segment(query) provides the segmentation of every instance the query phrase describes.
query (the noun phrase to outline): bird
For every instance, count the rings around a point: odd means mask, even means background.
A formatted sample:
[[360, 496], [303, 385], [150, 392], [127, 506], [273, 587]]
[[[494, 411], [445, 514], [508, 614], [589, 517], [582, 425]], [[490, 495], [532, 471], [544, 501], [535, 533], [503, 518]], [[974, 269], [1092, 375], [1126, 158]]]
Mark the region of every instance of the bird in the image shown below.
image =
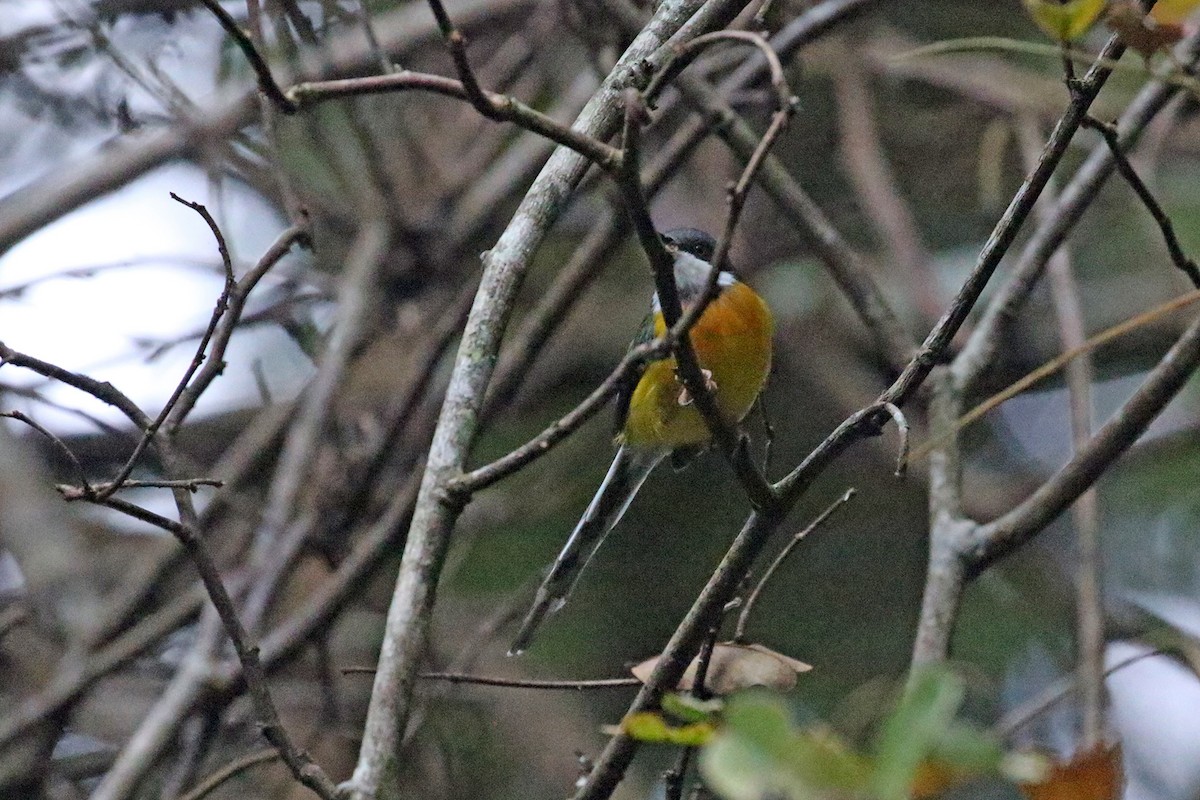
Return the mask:
[[[674, 358], [670, 356], [645, 363], [640, 371], [628, 377], [617, 393], [616, 437], [617, 452], [603, 482], [543, 580], [508, 652], [511, 657], [527, 650], [544, 618], [562, 608], [582, 571], [609, 532], [616, 526], [652, 470], [669, 455], [679, 469], [707, 446], [712, 434], [678, 375]], [[748, 413], [764, 387], [771, 367], [774, 320], [764, 300], [730, 271], [722, 270], [717, 281], [718, 292], [688, 333], [704, 378], [722, 414], [732, 423], [739, 423]], [[712, 236], [694, 228], [678, 228], [659, 235], [672, 258], [679, 298], [685, 310], [703, 296], [710, 273], [716, 244]], [[653, 340], [667, 331], [658, 295], [654, 294], [650, 311], [631, 347]]]

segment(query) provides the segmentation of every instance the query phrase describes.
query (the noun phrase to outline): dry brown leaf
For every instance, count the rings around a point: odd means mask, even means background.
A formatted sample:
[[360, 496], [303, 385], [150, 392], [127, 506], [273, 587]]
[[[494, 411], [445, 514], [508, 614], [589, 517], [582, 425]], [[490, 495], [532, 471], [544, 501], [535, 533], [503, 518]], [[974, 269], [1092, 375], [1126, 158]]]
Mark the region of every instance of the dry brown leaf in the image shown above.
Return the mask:
[[[812, 669], [810, 665], [777, 652], [758, 644], [745, 645], [732, 643], [720, 643], [714, 648], [705, 683], [707, 689], [717, 695], [726, 695], [738, 690], [755, 686], [761, 686], [783, 691], [793, 688], [797, 681], [797, 675]], [[631, 669], [632, 674], [644, 683], [658, 663], [658, 656], [639, 663]], [[694, 658], [675, 690], [692, 691], [698, 666], [698, 660]]]
[[1182, 26], [1176, 23], [1160, 21], [1156, 16], [1143, 14], [1138, 4], [1130, 0], [1111, 4], [1107, 13], [1106, 22], [1107, 26], [1119, 35], [1124, 44], [1148, 59], [1157, 52], [1168, 48], [1180, 40], [1184, 34]]
[[1026, 783], [1021, 785], [1022, 792], [1030, 800], [1119, 800], [1123, 786], [1120, 747], [1115, 745], [1101, 745], [1090, 751], [1078, 754], [1068, 763], [1053, 762], [1046, 778], [1038, 783]]

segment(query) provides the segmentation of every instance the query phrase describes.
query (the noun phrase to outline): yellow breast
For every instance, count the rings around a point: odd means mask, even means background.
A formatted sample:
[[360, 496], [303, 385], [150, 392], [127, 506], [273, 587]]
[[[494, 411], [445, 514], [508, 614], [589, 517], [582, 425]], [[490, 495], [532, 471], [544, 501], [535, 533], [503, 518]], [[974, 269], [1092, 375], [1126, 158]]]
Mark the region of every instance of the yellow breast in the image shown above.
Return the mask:
[[[760, 297], [746, 285], [736, 282], [724, 290], [708, 307], [690, 332], [690, 338], [701, 367], [711, 371], [716, 387], [715, 396], [722, 413], [732, 422], [738, 422], [747, 414], [764, 385], [770, 369], [773, 327], [770, 311]], [[707, 427], [694, 405], [680, 404], [682, 387], [675, 374], [675, 360], [671, 358], [649, 363], [633, 393], [623, 432], [624, 440], [632, 446], [675, 448], [705, 442], [710, 438]], [[661, 336], [665, 331], [665, 323], [660, 312], [655, 318], [655, 334]]]

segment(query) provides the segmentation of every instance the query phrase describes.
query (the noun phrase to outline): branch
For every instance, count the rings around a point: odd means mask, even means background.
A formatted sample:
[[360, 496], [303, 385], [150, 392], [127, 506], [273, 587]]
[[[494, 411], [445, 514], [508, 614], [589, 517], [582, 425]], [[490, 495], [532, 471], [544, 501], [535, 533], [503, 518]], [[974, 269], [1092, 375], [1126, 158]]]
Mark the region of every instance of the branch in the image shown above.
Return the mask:
[[205, 351], [222, 317], [229, 308], [229, 303], [236, 286], [231, 257], [224, 237], [215, 220], [203, 204], [188, 201], [171, 192], [171, 199], [197, 212], [207, 225], [214, 236], [223, 265], [224, 284], [206, 328], [201, 336], [192, 360], [158, 415], [145, 428], [141, 438], [123, 466], [105, 488], [99, 490], [100, 500], [118, 491], [135, 468], [140, 457], [155, 438], [159, 429], [168, 418], [193, 376], [205, 359]]
[[280, 756], [279, 751], [272, 749], [264, 749], [236, 759], [210, 775], [185, 794], [180, 796], [178, 800], [201, 800], [230, 779], [240, 774], [251, 767], [277, 760]]
[[299, 226], [291, 226], [280, 233], [255, 264], [237, 283], [228, 298], [228, 309], [213, 333], [211, 347], [203, 365], [190, 383], [179, 396], [164, 425], [164, 430], [170, 437], [182, 425], [200, 397], [225, 368], [224, 354], [243, 314], [249, 295], [265, 275], [297, 245], [306, 245], [310, 238], [306, 228]]
[[[401, 70], [392, 74], [314, 82], [300, 83], [288, 89], [287, 94], [301, 109], [332, 99], [407, 91], [425, 91], [471, 103], [471, 95], [462, 81], [432, 74]], [[620, 153], [601, 139], [561, 123], [514, 98], [506, 95], [484, 92], [490, 111], [486, 116], [492, 120], [512, 123], [570, 149], [593, 162], [606, 171], [612, 171], [619, 161]]]
[[12, 349], [0, 342], [0, 367], [9, 364], [27, 369], [46, 377], [73, 387], [119, 410], [141, 430], [150, 424], [150, 419], [131, 399], [108, 382], [100, 382], [79, 373], [75, 373]]
[[1200, 288], [1200, 270], [1195, 261], [1186, 255], [1175, 233], [1171, 220], [1145, 183], [1137, 173], [1123, 150], [1116, 126], [1087, 116], [1083, 126], [1099, 132], [1113, 157], [1118, 171], [1150, 213], [1159, 228], [1175, 267], [1184, 273], [1195, 288]]
[[[955, 378], [967, 394], [992, 367], [1005, 333], [1034, 288], [1051, 256], [1061, 245], [1087, 208], [1099, 195], [1099, 189], [1112, 173], [1115, 165], [1112, 153], [1107, 144], [1098, 144], [1064, 188], [1053, 210], [1034, 232], [1024, 247], [1008, 278], [993, 297], [952, 365]], [[1155, 82], [1144, 87], [1126, 109], [1118, 123], [1123, 152], [1131, 148], [1147, 125], [1180, 90], [1176, 85]], [[1188, 38], [1180, 53], [1181, 60], [1192, 67], [1200, 61], [1200, 31]], [[1090, 85], [1093, 68], [1083, 82], [1085, 88]], [[1110, 54], [1111, 42], [1102, 53]]]
[[[622, 688], [640, 685], [640, 681], [635, 677], [604, 679], [582, 680], [541, 680], [515, 679], [474, 675], [462, 673], [430, 672], [419, 675], [422, 679], [513, 688], [543, 689], [552, 690], [579, 690], [617, 688]], [[347, 672], [354, 672], [359, 670], [347, 670]]]
[[[653, 707], [662, 691], [676, 682], [711, 627], [782, 518], [818, 475], [851, 444], [878, 433], [888, 416], [884, 404], [900, 406], [916, 392], [935, 363], [943, 359], [946, 350], [1012, 242], [1080, 124], [1088, 106], [1107, 78], [1108, 70], [1095, 66], [1084, 80], [1078, 102], [1073, 102], [1060, 120], [1033, 174], [1024, 182], [983, 249], [976, 266], [947, 311], [927, 337], [920, 350], [876, 403], [852, 415], [828, 436], [799, 466], [772, 487], [781, 499], [777, 508], [753, 512], [713, 575], [669, 641], [651, 677], [631, 705], [630, 714]], [[598, 800], [612, 795], [638, 745], [630, 736], [617, 735], [609, 743], [577, 795], [575, 800]], [[1114, 37], [1104, 52], [1117, 56], [1123, 49]]]
[[824, 510], [808, 525], [797, 533], [780, 552], [764, 572], [753, 590], [747, 598], [739, 615], [732, 641], [736, 643], [746, 642], [745, 632], [751, 613], [761, 593], [773, 575], [799, 543], [828, 520], [834, 513], [849, 502], [856, 494], [856, 489], [850, 488]]
[[[522, 201], [505, 232], [484, 259], [484, 271], [478, 295], [466, 325], [430, 450], [389, 611], [358, 764], [352, 778], [344, 787], [353, 800], [377, 797], [380, 792], [390, 792], [396, 775], [399, 740], [410, 715], [413, 684], [427, 644], [429, 618], [445, 552], [461, 506], [446, 493], [447, 484], [461, 472], [474, 438], [499, 345], [516, 295], [536, 247], [591, 163], [570, 150], [560, 149], [554, 153]], [[619, 120], [620, 88], [644, 80], [644, 62], [662, 63], [661, 45], [673, 34], [685, 39], [702, 31], [725, 6], [721, 1], [669, 0], [661, 5], [649, 26], [638, 35], [573, 126], [580, 134], [600, 140], [612, 135]]]
[[296, 779], [326, 800], [338, 800], [336, 786], [308, 754], [294, 746], [283, 727], [268, 689], [256, 646], [252, 645], [204, 541], [191, 526], [167, 518], [118, 498], [110, 497], [95, 502], [172, 533], [184, 547], [197, 570], [242, 666], [261, 732], [270, 744], [276, 748]]
[[578, 405], [531, 440], [498, 459], [449, 481], [446, 487], [447, 492], [464, 500], [477, 491], [484, 489], [523, 468], [546, 453], [600, 410], [618, 391], [628, 376], [647, 360], [662, 357], [668, 350], [671, 341], [679, 337], [672, 335], [637, 346], [629, 350], [613, 371]]
[[467, 99], [476, 110], [489, 119], [499, 119], [493, 115], [497, 112], [496, 106], [483, 91], [471, 67], [466, 54], [466, 41], [464, 36], [453, 24], [440, 0], [427, 0], [435, 18], [439, 29], [446, 40], [453, 60], [463, 86]]
[[963, 554], [970, 574], [977, 574], [1025, 543], [1061, 513], [1098, 479], [1119, 456], [1132, 446], [1155, 418], [1184, 385], [1200, 363], [1200, 318], [1196, 318], [1129, 400], [1071, 460], [1027, 499], [1011, 511], [992, 522], [979, 527], [971, 537], [968, 550]]
[[0, 418], [9, 418], [24, 423], [44, 437], [61, 453], [68, 459], [81, 485], [80, 492], [85, 496], [91, 497], [96, 490], [88, 481], [86, 472], [78, 458], [66, 443], [59, 437], [22, 412], [15, 410], [10, 412], [0, 412]]
[[272, 74], [269, 67], [247, 34], [217, 0], [199, 0], [216, 17], [221, 26], [230, 36], [246, 58], [256, 75], [259, 89], [266, 97], [284, 113], [293, 114], [300, 108], [284, 94]]

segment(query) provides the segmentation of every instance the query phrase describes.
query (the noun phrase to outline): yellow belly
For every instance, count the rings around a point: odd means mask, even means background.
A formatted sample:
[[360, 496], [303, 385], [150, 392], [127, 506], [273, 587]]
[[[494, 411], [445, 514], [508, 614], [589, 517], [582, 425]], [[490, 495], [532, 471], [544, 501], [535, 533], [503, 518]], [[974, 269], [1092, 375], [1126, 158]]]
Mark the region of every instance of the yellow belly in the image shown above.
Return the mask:
[[[749, 411], [765, 383], [770, 369], [773, 322], [765, 303], [747, 286], [736, 282], [713, 301], [689, 334], [701, 367], [712, 372], [718, 406], [730, 422], [739, 422]], [[711, 436], [695, 405], [683, 405], [679, 402], [683, 387], [675, 375], [676, 361], [672, 358], [649, 363], [633, 393], [623, 432], [624, 440], [632, 446], [674, 448], [706, 442]], [[660, 313], [655, 320], [655, 335], [662, 335], [666, 328]]]

